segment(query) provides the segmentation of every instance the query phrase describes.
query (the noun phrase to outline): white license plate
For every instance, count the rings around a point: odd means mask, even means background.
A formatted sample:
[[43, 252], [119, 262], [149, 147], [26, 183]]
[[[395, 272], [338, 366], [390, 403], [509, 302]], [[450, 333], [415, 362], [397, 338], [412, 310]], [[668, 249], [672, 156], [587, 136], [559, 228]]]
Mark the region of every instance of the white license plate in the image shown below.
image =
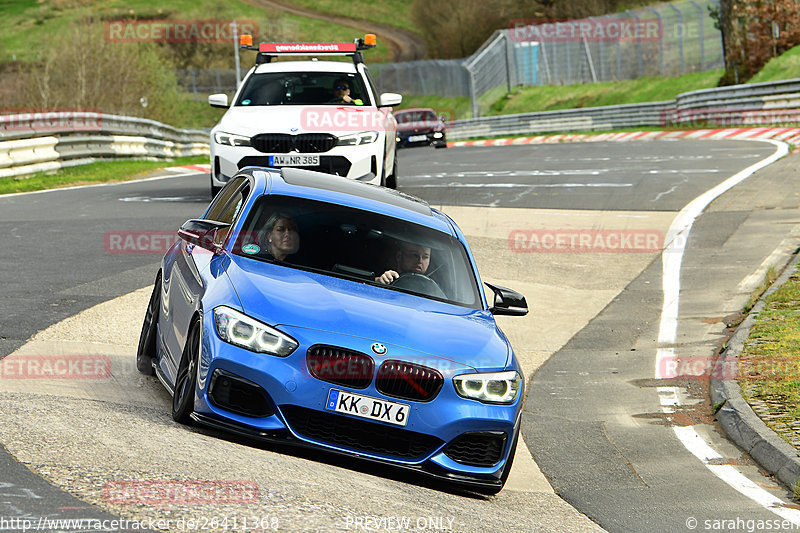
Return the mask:
[[410, 136], [408, 139], [409, 142], [417, 142], [424, 141], [428, 140], [426, 135], [417, 135], [415, 136]]
[[269, 166], [291, 166], [295, 167], [306, 166], [319, 166], [320, 162], [319, 155], [274, 155], [269, 157]]
[[406, 426], [410, 409], [409, 405], [379, 399], [355, 394], [334, 389], [330, 389], [326, 405], [326, 409], [337, 412], [401, 426]]

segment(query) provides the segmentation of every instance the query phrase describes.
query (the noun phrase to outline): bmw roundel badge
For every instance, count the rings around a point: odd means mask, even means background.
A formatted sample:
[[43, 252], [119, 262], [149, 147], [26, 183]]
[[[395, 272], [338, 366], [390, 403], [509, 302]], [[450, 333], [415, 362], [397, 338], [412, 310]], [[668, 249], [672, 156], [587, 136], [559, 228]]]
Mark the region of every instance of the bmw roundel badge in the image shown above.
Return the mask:
[[376, 343], [372, 344], [371, 348], [374, 353], [378, 355], [383, 355], [387, 353], [387, 349], [385, 345], [379, 343]]

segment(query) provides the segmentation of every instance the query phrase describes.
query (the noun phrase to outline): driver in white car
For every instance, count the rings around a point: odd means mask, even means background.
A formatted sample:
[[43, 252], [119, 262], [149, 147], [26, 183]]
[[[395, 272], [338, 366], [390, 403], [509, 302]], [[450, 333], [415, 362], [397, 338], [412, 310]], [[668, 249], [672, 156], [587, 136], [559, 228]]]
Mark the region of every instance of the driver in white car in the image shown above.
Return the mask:
[[422, 274], [426, 273], [430, 263], [431, 253], [430, 247], [405, 242], [401, 242], [395, 255], [396, 265], [396, 270], [388, 270], [379, 276], [375, 278], [375, 281], [383, 284], [390, 284], [400, 277], [400, 273], [405, 273], [410, 272]]

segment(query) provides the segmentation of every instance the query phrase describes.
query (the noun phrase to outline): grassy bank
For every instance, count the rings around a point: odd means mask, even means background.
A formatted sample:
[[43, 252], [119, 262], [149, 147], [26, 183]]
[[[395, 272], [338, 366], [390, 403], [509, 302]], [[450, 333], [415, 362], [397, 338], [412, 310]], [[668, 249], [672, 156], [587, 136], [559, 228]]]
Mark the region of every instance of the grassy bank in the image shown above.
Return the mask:
[[739, 361], [739, 383], [744, 397], [769, 427], [791, 444], [800, 447], [800, 320], [800, 271], [795, 271], [788, 281], [782, 285], [765, 300], [766, 304], [750, 332]]
[[491, 107], [491, 114], [508, 114], [625, 104], [673, 100], [679, 93], [714, 87], [722, 74], [721, 70], [701, 73], [695, 73], [673, 78], [643, 78], [602, 83], [561, 86], [538, 86], [521, 88], [506, 95], [495, 102]]
[[195, 156], [176, 159], [172, 161], [151, 161], [137, 160], [103, 161], [60, 170], [51, 174], [41, 173], [28, 177], [0, 179], [0, 194], [26, 192], [70, 186], [127, 181], [144, 177], [148, 173], [165, 167], [208, 163], [208, 156]]

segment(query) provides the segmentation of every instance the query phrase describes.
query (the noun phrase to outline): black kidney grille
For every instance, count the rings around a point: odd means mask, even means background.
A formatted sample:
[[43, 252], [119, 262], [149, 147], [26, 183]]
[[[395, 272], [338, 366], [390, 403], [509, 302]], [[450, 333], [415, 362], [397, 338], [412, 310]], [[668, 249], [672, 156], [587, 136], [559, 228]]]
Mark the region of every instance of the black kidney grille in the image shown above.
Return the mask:
[[337, 138], [331, 134], [321, 133], [298, 134], [297, 135], [283, 134], [260, 134], [252, 137], [251, 142], [252, 146], [257, 150], [266, 153], [288, 153], [296, 150], [301, 153], [317, 153], [326, 152], [332, 149], [337, 144]]
[[362, 420], [343, 415], [319, 411], [292, 405], [283, 405], [280, 409], [290, 427], [299, 434], [309, 438], [357, 451], [368, 452], [407, 459], [423, 458], [433, 452], [443, 444], [441, 440], [433, 436]]
[[506, 440], [506, 434], [501, 432], [467, 433], [458, 437], [449, 445], [445, 448], [445, 454], [456, 462], [467, 465], [474, 466], [491, 466], [497, 463], [502, 457], [503, 452]]
[[387, 396], [422, 402], [431, 401], [437, 396], [443, 385], [444, 380], [442, 375], [437, 370], [411, 363], [393, 360], [387, 360], [379, 368], [376, 380], [376, 389]]
[[358, 389], [366, 388], [371, 383], [375, 367], [373, 359], [367, 355], [342, 348], [322, 345], [315, 345], [308, 349], [306, 359], [308, 369], [312, 376], [324, 381]]

